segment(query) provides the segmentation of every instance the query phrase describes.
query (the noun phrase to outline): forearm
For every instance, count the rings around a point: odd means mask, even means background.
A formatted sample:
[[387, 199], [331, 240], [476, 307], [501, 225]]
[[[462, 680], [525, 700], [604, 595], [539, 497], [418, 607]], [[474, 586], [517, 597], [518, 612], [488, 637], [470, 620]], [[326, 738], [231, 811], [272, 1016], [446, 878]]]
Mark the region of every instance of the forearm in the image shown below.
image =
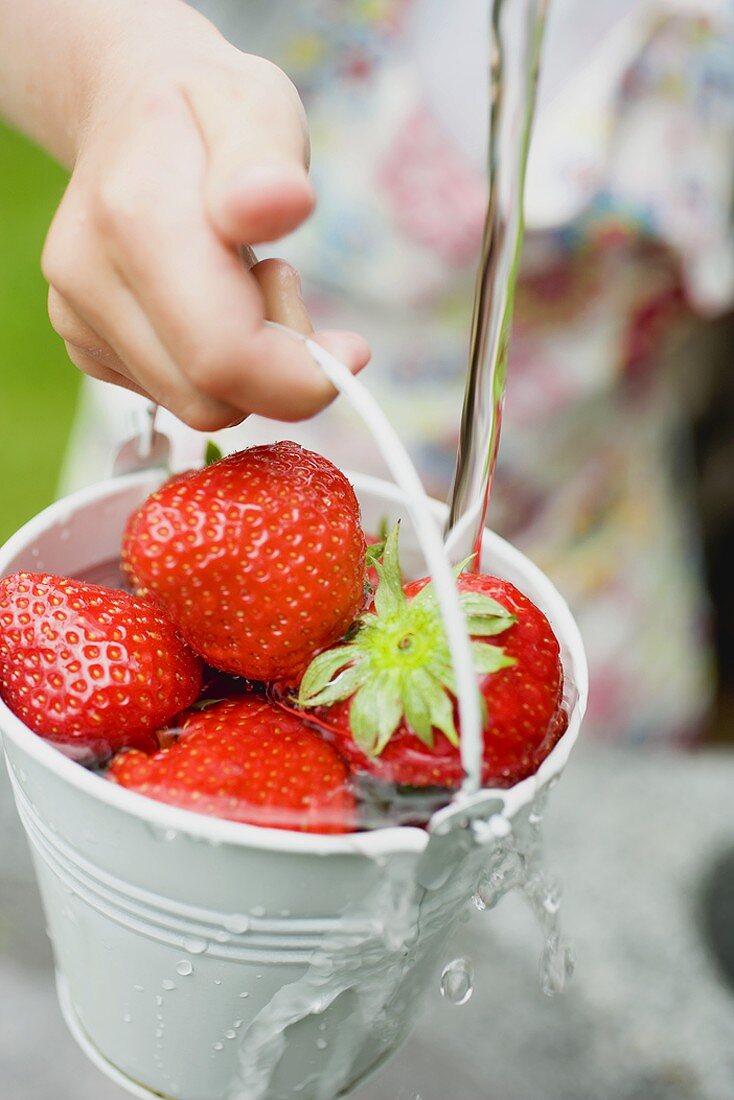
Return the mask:
[[155, 71], [169, 58], [174, 59], [221, 41], [213, 25], [179, 0], [0, 0], [0, 115], [32, 138], [65, 165], [72, 167], [86, 129], [99, 104], [134, 86], [136, 78]]

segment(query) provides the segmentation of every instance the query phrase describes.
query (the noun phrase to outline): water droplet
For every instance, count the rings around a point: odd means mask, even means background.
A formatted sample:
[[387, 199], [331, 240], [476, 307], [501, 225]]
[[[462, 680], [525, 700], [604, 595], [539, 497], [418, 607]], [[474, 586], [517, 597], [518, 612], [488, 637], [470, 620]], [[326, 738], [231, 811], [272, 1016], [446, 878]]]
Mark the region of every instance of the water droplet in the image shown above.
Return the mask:
[[541, 957], [540, 967], [541, 973], [541, 986], [543, 993], [547, 996], [552, 997], [562, 993], [568, 980], [572, 977], [575, 964], [573, 954], [569, 946], [560, 940], [560, 935], [549, 937]]
[[183, 949], [193, 955], [203, 954], [207, 949], [207, 941], [199, 937], [186, 937], [182, 942]]
[[155, 1032], [155, 1036], [158, 1040], [159, 1039], [163, 1037], [163, 1030], [162, 1028], [158, 1028]]
[[170, 842], [176, 839], [178, 835], [176, 830], [169, 828], [163, 828], [153, 825], [148, 825], [148, 830], [154, 839], [165, 842]]
[[243, 1022], [243, 1020], [241, 1019], [237, 1019], [233, 1021], [233, 1025], [236, 1029], [242, 1026]]
[[141, 985], [137, 984], [133, 986], [134, 991], [139, 992], [144, 992], [144, 987]]
[[156, 1005], [158, 1006], [162, 1006], [163, 1004], [163, 997], [159, 995], [156, 995], [155, 1000]]
[[214, 984], [218, 986], [222, 984], [222, 980], [220, 979], [214, 979]]
[[175, 984], [172, 980], [168, 979], [164, 979], [161, 983], [163, 989], [168, 991], [173, 990], [176, 988]]
[[262, 973], [255, 975], [256, 979], [257, 980], [263, 979], [261, 978], [263, 977]]
[[248, 916], [241, 914], [232, 914], [227, 916], [223, 922], [224, 928], [229, 932], [236, 935], [243, 934], [248, 931], [251, 922]]
[[229, 1040], [236, 1038], [236, 1031], [231, 1029], [225, 1032], [225, 1038]]
[[188, 976], [192, 974], [193, 970], [193, 964], [188, 960], [180, 960], [175, 967], [176, 972], [181, 976]]
[[131, 1014], [126, 1012], [127, 1013], [124, 1013], [122, 1018], [124, 1023], [130, 1023], [132, 1019], [132, 1018]]
[[249, 993], [248, 991], [244, 991], [239, 994], [239, 997], [243, 999], [248, 998], [250, 994]]
[[328, 1028], [326, 1023], [322, 1021], [318, 1026], [319, 1031], [324, 1031]]
[[457, 958], [448, 963], [442, 971], [440, 987], [442, 996], [455, 1005], [460, 1006], [466, 1004], [472, 995], [473, 991], [473, 969], [469, 960], [462, 958]]
[[511, 823], [502, 814], [495, 814], [490, 819], [489, 823], [497, 837], [506, 837], [511, 833], [512, 829]]
[[219, 1051], [223, 1050], [225, 1045], [221, 1042], [216, 1042], [214, 1045], [214, 1050]]
[[317, 1038], [315, 1046], [320, 1050], [323, 1050], [327, 1048], [327, 1043], [325, 1039], [321, 1038]]
[[222, 943], [228, 943], [231, 937], [228, 933], [222, 930], [219, 930], [214, 933], [214, 937], [217, 942]]
[[253, 917], [260, 918], [265, 916], [266, 911], [263, 906], [253, 906], [250, 911]]

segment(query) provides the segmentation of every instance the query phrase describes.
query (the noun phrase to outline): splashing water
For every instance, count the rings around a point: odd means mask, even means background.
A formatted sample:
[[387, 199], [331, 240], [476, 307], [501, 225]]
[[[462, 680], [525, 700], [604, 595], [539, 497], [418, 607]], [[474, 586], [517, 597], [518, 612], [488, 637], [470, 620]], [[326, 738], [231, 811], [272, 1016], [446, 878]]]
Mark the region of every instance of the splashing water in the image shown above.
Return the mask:
[[540, 961], [540, 983], [543, 992], [550, 997], [562, 992], [568, 979], [572, 976], [574, 965], [572, 951], [562, 935], [560, 914], [561, 902], [561, 890], [559, 882], [548, 874], [544, 866], [542, 835], [543, 814], [548, 794], [547, 790], [535, 799], [525, 822], [513, 823], [512, 831], [493, 847], [487, 866], [478, 884], [472, 899], [474, 906], [481, 912], [492, 910], [505, 895], [514, 890], [519, 890], [536, 918], [543, 938], [543, 944]]
[[302, 1092], [308, 1085], [315, 1100], [331, 1100], [350, 1085], [350, 1073], [367, 1031], [377, 1036], [386, 1053], [394, 1045], [398, 1032], [404, 1028], [403, 984], [414, 964], [410, 948], [416, 944], [421, 890], [406, 880], [402, 868], [398, 865], [388, 868], [372, 897], [354, 907], [354, 913], [343, 913], [344, 932], [338, 934], [317, 953], [303, 978], [278, 990], [243, 1033], [240, 1049], [238, 1074], [227, 1095], [229, 1100], [269, 1100], [272, 1079], [286, 1049], [285, 1030], [309, 1018], [324, 1023], [333, 1004], [344, 995], [352, 998], [349, 1019], [340, 1023], [339, 1042], [329, 1047], [321, 1037], [313, 1045], [324, 1057], [318, 1073], [300, 1082]]
[[473, 967], [469, 959], [462, 958], [456, 958], [446, 965], [442, 971], [440, 986], [441, 995], [455, 1006], [465, 1005], [471, 997], [474, 989], [474, 976]]

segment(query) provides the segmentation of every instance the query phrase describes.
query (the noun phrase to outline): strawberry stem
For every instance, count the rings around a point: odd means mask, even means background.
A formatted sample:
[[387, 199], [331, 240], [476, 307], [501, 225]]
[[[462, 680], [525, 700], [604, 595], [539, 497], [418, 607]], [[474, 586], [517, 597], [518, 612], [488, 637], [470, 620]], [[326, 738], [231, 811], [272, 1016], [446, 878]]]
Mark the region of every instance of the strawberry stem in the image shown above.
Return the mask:
[[[399, 528], [397, 524], [386, 538], [381, 561], [374, 563], [379, 580], [374, 595], [374, 607], [357, 619], [356, 631], [349, 641], [318, 655], [310, 664], [300, 684], [297, 705], [301, 708], [327, 707], [350, 699], [349, 723], [353, 739], [367, 755], [378, 756], [404, 721], [424, 744], [432, 748], [437, 729], [455, 746], [459, 742], [454, 717], [455, 686], [449, 647], [433, 584], [429, 582], [417, 595], [408, 601], [402, 585], [398, 548]], [[481, 638], [494, 636], [509, 628], [516, 620], [498, 601], [477, 592], [462, 592], [459, 597], [470, 635]], [[502, 648], [481, 640], [471, 643], [475, 672], [483, 676], [514, 664], [514, 659], [506, 656]], [[457, 566], [458, 576], [466, 563]]]

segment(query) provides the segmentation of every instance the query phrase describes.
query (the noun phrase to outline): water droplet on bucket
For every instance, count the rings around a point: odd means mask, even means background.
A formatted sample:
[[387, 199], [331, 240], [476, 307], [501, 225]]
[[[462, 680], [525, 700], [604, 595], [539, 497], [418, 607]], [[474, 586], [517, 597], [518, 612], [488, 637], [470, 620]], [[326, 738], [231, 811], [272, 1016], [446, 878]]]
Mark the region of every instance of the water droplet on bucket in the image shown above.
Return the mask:
[[239, 994], [239, 997], [243, 999], [248, 998], [250, 994], [249, 993], [248, 991], [244, 991]]
[[233, 1021], [233, 1025], [236, 1029], [242, 1026], [243, 1020], [241, 1019], [237, 1019]]
[[172, 980], [168, 979], [164, 979], [161, 983], [163, 989], [168, 991], [173, 990], [176, 988], [175, 984]]
[[158, 1006], [162, 1006], [163, 1004], [163, 997], [159, 995], [156, 995], [155, 1000], [156, 1005]]
[[133, 986], [134, 991], [139, 992], [144, 992], [144, 987], [141, 985], [137, 984]]
[[236, 1038], [236, 1031], [231, 1029], [225, 1032], [225, 1038], [229, 1040]]
[[224, 919], [223, 924], [224, 928], [229, 932], [233, 934], [244, 934], [250, 928], [250, 918], [242, 914], [230, 914]]
[[163, 1037], [163, 1030], [162, 1028], [158, 1028], [155, 1032], [155, 1036], [158, 1040], [159, 1039]]
[[193, 970], [193, 964], [188, 960], [180, 960], [175, 967], [176, 972], [181, 976], [188, 976], [192, 974]]
[[214, 984], [218, 986], [222, 984], [222, 980], [220, 979], [214, 979]]
[[199, 937], [186, 937], [182, 942], [183, 949], [193, 955], [201, 954], [205, 952], [208, 946], [206, 940]]
[[442, 996], [455, 1005], [460, 1006], [467, 1003], [473, 992], [473, 968], [469, 960], [462, 958], [453, 960], [444, 967], [441, 977], [440, 989]]
[[263, 906], [253, 906], [250, 911], [253, 917], [260, 918], [265, 916], [266, 911]]
[[122, 1018], [124, 1023], [130, 1023], [132, 1019], [132, 1017], [130, 1013], [124, 1013]]
[[219, 1051], [223, 1050], [225, 1045], [221, 1042], [216, 1042], [214, 1045], [214, 1050]]
[[327, 1048], [327, 1043], [325, 1039], [321, 1038], [317, 1038], [315, 1046], [320, 1050], [323, 1050]]

